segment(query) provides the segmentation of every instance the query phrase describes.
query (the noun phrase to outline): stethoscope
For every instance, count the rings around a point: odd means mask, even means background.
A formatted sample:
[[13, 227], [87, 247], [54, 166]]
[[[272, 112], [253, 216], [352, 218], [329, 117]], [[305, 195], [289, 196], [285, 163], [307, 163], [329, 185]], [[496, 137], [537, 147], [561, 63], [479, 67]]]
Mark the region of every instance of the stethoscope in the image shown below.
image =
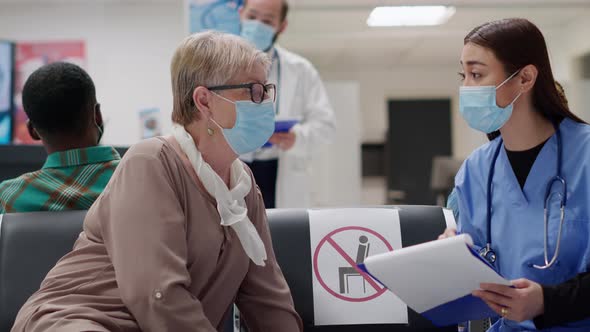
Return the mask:
[[[562, 176], [562, 147], [561, 134], [558, 125], [554, 124], [556, 132], [557, 146], [557, 174], [548, 182], [544, 198], [544, 257], [545, 265], [532, 265], [537, 269], [543, 270], [552, 266], [555, 262], [559, 254], [561, 240], [562, 228], [564, 221], [565, 213], [565, 209], [567, 201], [567, 185], [565, 180]], [[491, 226], [492, 214], [492, 183], [494, 172], [496, 162], [503, 145], [501, 137], [499, 144], [494, 153], [491, 166], [489, 171], [487, 187], [487, 232], [486, 245], [479, 252], [480, 256], [493, 265], [497, 259], [497, 254], [492, 248]], [[560, 198], [560, 223], [555, 251], [551, 259], [548, 258], [548, 202], [556, 193]], [[562, 191], [553, 193], [551, 191], [552, 187], [556, 182], [562, 185]]]
[[278, 57], [278, 52], [275, 47], [273, 51], [273, 65], [276, 60], [277, 66], [277, 75], [276, 90], [275, 113], [279, 114], [280, 97], [281, 73], [281, 63], [279, 55]]

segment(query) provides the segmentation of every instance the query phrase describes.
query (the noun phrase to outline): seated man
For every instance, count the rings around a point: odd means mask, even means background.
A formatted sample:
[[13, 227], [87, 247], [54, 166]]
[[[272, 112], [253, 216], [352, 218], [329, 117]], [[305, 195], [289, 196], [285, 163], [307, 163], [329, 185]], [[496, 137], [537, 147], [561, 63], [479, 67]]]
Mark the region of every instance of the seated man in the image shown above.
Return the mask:
[[112, 147], [98, 146], [102, 133], [103, 123], [99, 105], [96, 100], [94, 83], [87, 73], [77, 65], [66, 63], [53, 63], [40, 68], [29, 77], [23, 88], [23, 107], [29, 119], [28, 126], [30, 135], [37, 140], [41, 140], [48, 154], [47, 160], [41, 169], [0, 183], [0, 213], [40, 211], [82, 210], [89, 208], [104, 189], [121, 157]]

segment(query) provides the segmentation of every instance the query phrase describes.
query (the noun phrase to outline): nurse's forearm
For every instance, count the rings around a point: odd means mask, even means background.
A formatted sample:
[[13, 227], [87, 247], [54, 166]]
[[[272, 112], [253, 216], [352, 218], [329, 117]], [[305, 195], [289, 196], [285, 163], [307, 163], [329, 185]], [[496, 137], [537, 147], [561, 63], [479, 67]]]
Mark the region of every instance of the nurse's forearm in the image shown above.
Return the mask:
[[543, 286], [543, 295], [545, 306], [545, 312], [533, 320], [538, 329], [546, 328], [567, 323], [590, 318], [590, 272], [579, 274], [575, 277], [565, 282], [555, 286]]

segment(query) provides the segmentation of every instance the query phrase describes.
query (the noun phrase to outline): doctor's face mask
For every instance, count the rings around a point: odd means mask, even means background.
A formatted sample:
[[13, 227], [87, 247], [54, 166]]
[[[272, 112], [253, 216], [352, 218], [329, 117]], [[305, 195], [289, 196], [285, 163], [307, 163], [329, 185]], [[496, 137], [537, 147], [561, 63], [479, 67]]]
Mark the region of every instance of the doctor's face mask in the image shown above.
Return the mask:
[[241, 36], [256, 46], [256, 48], [260, 50], [265, 52], [269, 50], [275, 42], [277, 35], [273, 27], [269, 25], [256, 20], [246, 20], [242, 22], [241, 32]]

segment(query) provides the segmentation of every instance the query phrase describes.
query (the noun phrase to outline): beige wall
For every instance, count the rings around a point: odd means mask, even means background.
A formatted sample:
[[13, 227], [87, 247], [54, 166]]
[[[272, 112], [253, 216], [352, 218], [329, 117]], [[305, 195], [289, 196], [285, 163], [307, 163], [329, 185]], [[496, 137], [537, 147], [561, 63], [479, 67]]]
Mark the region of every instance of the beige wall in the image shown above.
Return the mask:
[[399, 98], [450, 98], [452, 107], [452, 135], [453, 150], [457, 156], [466, 156], [476, 147], [485, 142], [485, 137], [471, 129], [464, 123], [460, 117], [458, 109], [458, 88], [460, 83], [457, 76], [458, 66], [442, 66], [430, 67], [421, 66], [417, 67], [392, 68], [383, 70], [379, 69], [372, 69], [349, 71], [340, 71], [333, 69], [326, 70], [319, 68], [324, 80], [356, 80], [360, 82], [361, 96], [362, 142], [384, 142], [388, 123], [387, 112], [387, 100]]
[[143, 108], [157, 107], [162, 109], [165, 127], [170, 127], [169, 115], [172, 102], [169, 74], [169, 63], [175, 48], [185, 35], [182, 7], [182, 2], [134, 4], [125, 4], [97, 1], [77, 4], [53, 2], [48, 4], [0, 4], [0, 38], [25, 41], [54, 40], [85, 40], [87, 49], [87, 70], [94, 80], [97, 90], [97, 94], [105, 120], [105, 128], [104, 143], [121, 145], [132, 144], [140, 139], [140, 128], [137, 112]]
[[[123, 4], [112, 2], [55, 3], [41, 5], [19, 4], [0, 4], [0, 38], [20, 40], [44, 40], [83, 39], [87, 41], [88, 59], [87, 68], [94, 79], [107, 123], [104, 142], [114, 144], [131, 144], [139, 139], [138, 109], [157, 106], [162, 109], [165, 126], [169, 126], [168, 118], [171, 102], [168, 67], [172, 52], [185, 33], [182, 1], [171, 1], [167, 3]], [[317, 61], [320, 72], [325, 81], [356, 81], [360, 84], [361, 138], [362, 142], [382, 142], [387, 128], [387, 98], [452, 98], [452, 133], [453, 151], [457, 157], [465, 157], [476, 147], [486, 141], [484, 136], [468, 128], [458, 113], [458, 65], [451, 64], [432, 66], [351, 68], [346, 64], [331, 61], [328, 67], [321, 61]], [[590, 83], [580, 81], [574, 66], [578, 57], [590, 51], [590, 19], [583, 22], [573, 22], [561, 32], [546, 36], [548, 41], [556, 78], [566, 86], [572, 109], [586, 119], [590, 120]]]
[[[465, 158], [476, 148], [487, 141], [484, 135], [469, 128], [459, 114], [458, 105], [458, 90], [460, 83], [456, 72], [460, 70], [459, 65], [417, 66], [413, 67], [348, 69], [344, 66], [340, 67], [336, 63], [328, 66], [319, 66], [318, 69], [325, 80], [357, 80], [360, 84], [361, 100], [362, 142], [384, 142], [387, 128], [387, 100], [397, 98], [450, 98], [452, 105], [452, 144], [454, 155], [459, 158]], [[580, 79], [576, 66], [579, 57], [590, 52], [590, 19], [586, 22], [573, 22], [570, 26], [564, 27], [561, 32], [546, 36], [554, 73], [557, 80], [563, 83], [573, 111], [584, 119], [590, 122], [590, 81]], [[461, 51], [457, 50], [457, 59]]]

